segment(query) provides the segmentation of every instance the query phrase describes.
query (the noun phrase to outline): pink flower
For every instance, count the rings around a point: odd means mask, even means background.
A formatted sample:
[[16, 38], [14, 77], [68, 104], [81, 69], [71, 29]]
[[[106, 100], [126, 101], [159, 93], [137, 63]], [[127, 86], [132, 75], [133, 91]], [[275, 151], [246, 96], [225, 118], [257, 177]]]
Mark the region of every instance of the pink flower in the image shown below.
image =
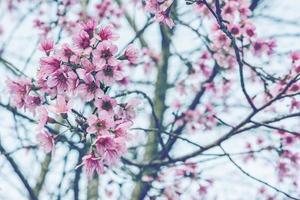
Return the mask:
[[30, 90], [33, 85], [32, 84], [30, 80], [25, 78], [20, 78], [16, 80], [14, 80], [8, 79], [7, 82], [6, 81], [10, 93], [14, 94], [23, 95], [27, 94]]
[[97, 107], [99, 111], [104, 110], [108, 112], [108, 113], [112, 113], [113, 112], [113, 108], [117, 105], [117, 101], [116, 100], [109, 97], [109, 96], [106, 95], [101, 98], [102, 99], [97, 99], [95, 102], [95, 106]]
[[109, 130], [113, 127], [114, 123], [111, 115], [104, 111], [100, 111], [102, 112], [99, 112], [99, 117], [98, 117], [95, 115], [90, 116], [87, 121], [89, 126], [87, 129], [87, 132], [90, 133], [95, 133], [103, 135], [109, 134]]
[[49, 133], [45, 131], [41, 131], [37, 136], [37, 140], [38, 140], [41, 146], [46, 153], [50, 153], [54, 149], [55, 141], [53, 135], [52, 135]]
[[123, 140], [117, 139], [109, 135], [104, 135], [102, 136], [98, 136], [96, 143], [96, 147], [97, 151], [104, 159], [105, 163], [109, 164], [107, 165], [112, 165], [116, 163], [120, 158], [123, 153], [124, 155], [125, 149], [125, 144]]
[[182, 103], [177, 99], [176, 99], [172, 102], [171, 107], [172, 108], [177, 111], [178, 110], [182, 107]]
[[107, 163], [109, 165], [113, 165], [117, 163], [117, 160], [118, 162], [120, 158], [125, 152], [126, 147], [125, 143], [117, 142], [115, 147], [111, 148], [108, 148], [105, 153], [104, 158], [105, 163]]
[[97, 83], [92, 75], [93, 74], [87, 73], [89, 74], [84, 74], [84, 75], [83, 79], [84, 83], [81, 83], [77, 88], [78, 93], [87, 101], [90, 101], [97, 98], [101, 98], [104, 94], [104, 93], [100, 87], [99, 88], [99, 83]]
[[136, 48], [131, 44], [129, 45], [128, 46], [124, 54], [124, 57], [132, 64], [137, 64], [138, 56], [138, 52]]
[[293, 63], [299, 60], [300, 60], [300, 51], [296, 51], [291, 53], [291, 58]]
[[90, 39], [94, 37], [93, 36], [96, 26], [96, 22], [93, 20], [88, 20], [87, 22], [83, 23], [80, 24], [80, 28], [85, 32], [88, 34]]
[[54, 106], [50, 107], [51, 111], [57, 114], [66, 114], [70, 111], [71, 107], [71, 101], [67, 102], [64, 96], [60, 95], [58, 95], [56, 101], [56, 105], [52, 105]]
[[62, 0], [62, 4], [67, 7], [68, 7], [75, 4], [76, 2], [76, 0]]
[[109, 66], [110, 65], [114, 66], [118, 63], [116, 58], [114, 57], [117, 52], [117, 46], [108, 41], [102, 41], [93, 52], [94, 59], [93, 62], [99, 70], [100, 69], [104, 67], [107, 62]]
[[120, 70], [118, 70], [117, 66], [105, 65], [102, 70], [97, 73], [96, 75], [96, 79], [103, 83], [107, 86], [111, 86], [114, 82], [122, 79], [123, 77], [123, 76]]
[[69, 89], [74, 89], [74, 85], [77, 79], [77, 75], [71, 70], [70, 70], [68, 66], [63, 65], [60, 69], [57, 70], [48, 78], [47, 83], [48, 87], [51, 88], [55, 88], [59, 94], [61, 94], [65, 92]]
[[155, 20], [158, 22], [160, 22], [167, 25], [170, 29], [171, 28], [175, 26], [174, 21], [170, 18], [169, 14], [167, 14], [164, 12], [159, 12], [161, 13], [157, 13], [155, 16]]
[[170, 17], [170, 10], [173, 3], [173, 0], [150, 0], [146, 1], [145, 9], [149, 12], [155, 15], [155, 19], [157, 22], [161, 22], [165, 24], [170, 28], [171, 28], [174, 26], [174, 22], [173, 21]]
[[77, 57], [75, 54], [74, 50], [70, 47], [69, 46], [68, 44], [63, 44], [61, 48], [58, 52], [57, 55], [63, 62], [69, 62], [69, 61], [73, 63], [77, 61], [78, 58]]
[[230, 1], [226, 3], [222, 10], [222, 15], [224, 19], [230, 19], [234, 18], [235, 13], [237, 13], [238, 9], [237, 11], [238, 7], [237, 2]]
[[158, 11], [159, 9], [159, 2], [156, 0], [148, 0], [147, 2], [146, 0], [145, 10], [149, 12], [154, 13]]
[[92, 72], [96, 70], [95, 66], [86, 58], [82, 58], [81, 60], [81, 64], [83, 68], [81, 68], [77, 69], [77, 73], [78, 72], [83, 75], [83, 74]]
[[136, 99], [130, 99], [119, 112], [119, 115], [123, 117], [124, 119], [129, 120], [129, 121], [135, 117], [136, 113], [135, 111], [137, 107], [140, 103], [140, 100], [135, 98]]
[[229, 27], [229, 31], [236, 37], [240, 36], [241, 34], [240, 26], [235, 24], [230, 24]]
[[272, 40], [266, 42], [267, 50], [267, 55], [269, 55], [273, 54], [275, 49], [277, 46], [276, 41], [274, 39], [270, 39]]
[[104, 166], [101, 160], [94, 155], [94, 153], [91, 153], [83, 157], [83, 164], [85, 168], [86, 173], [88, 177], [88, 178], [92, 178], [93, 175], [95, 171], [99, 174], [102, 174], [104, 171]]
[[50, 57], [44, 57], [40, 59], [40, 69], [39, 73], [42, 77], [46, 77], [50, 75], [59, 69], [61, 65], [61, 61], [57, 58], [52, 56]]
[[211, 68], [210, 70], [209, 66], [207, 66], [204, 62], [200, 61], [199, 63], [199, 67], [201, 71], [205, 77], [209, 77], [211, 73]]
[[130, 82], [128, 77], [123, 77], [122, 79], [118, 81], [119, 84], [125, 87], [128, 86], [129, 82]]
[[44, 107], [46, 106], [41, 106], [37, 108], [38, 115], [39, 117], [37, 129], [39, 130], [43, 128], [47, 123], [49, 118], [48, 116], [48, 112], [46, 108]]
[[251, 38], [256, 36], [255, 30], [255, 26], [253, 24], [247, 23], [243, 28], [246, 35]]
[[77, 53], [82, 53], [80, 52], [89, 53], [91, 50], [90, 45], [90, 41], [89, 34], [86, 32], [82, 30], [74, 36], [73, 39], [74, 44], [76, 48]]
[[36, 95], [32, 96], [33, 95], [29, 95], [24, 98], [25, 102], [25, 108], [27, 108], [33, 113], [35, 113], [35, 109], [42, 104], [42, 99], [41, 97]]
[[244, 3], [244, 5], [241, 5], [239, 9], [239, 13], [240, 13], [242, 19], [247, 19], [252, 13], [252, 11], [248, 8], [250, 7], [249, 2], [245, 2], [247, 3]]
[[110, 135], [100, 135], [97, 137], [96, 144], [97, 153], [101, 155], [102, 156], [104, 155], [108, 148], [109, 149], [115, 148], [116, 144], [113, 137]]
[[25, 98], [28, 94], [33, 86], [30, 80], [28, 79], [22, 78], [20, 78], [14, 81], [10, 79], [9, 79], [6, 81], [9, 92], [11, 94], [12, 100], [13, 105], [17, 106], [18, 108], [22, 108], [25, 104]]
[[115, 26], [120, 26], [120, 18], [123, 14], [124, 13], [124, 9], [122, 5], [122, 7], [115, 6], [114, 1], [110, 0], [103, 0], [99, 2], [101, 3], [96, 3], [95, 5], [97, 14], [101, 22], [102, 21], [108, 19], [112, 20], [112, 22], [114, 25]]
[[44, 38], [43, 40], [42, 38], [39, 48], [39, 50], [44, 51], [46, 55], [49, 55], [52, 50], [53, 50], [54, 44], [53, 40], [48, 38]]
[[253, 47], [254, 54], [256, 55], [260, 55], [264, 53], [266, 53], [268, 55], [272, 54], [274, 50], [274, 49], [276, 46], [276, 42], [273, 40], [267, 41], [261, 40], [263, 39], [259, 39], [257, 40], [252, 43]]
[[253, 47], [254, 54], [257, 55], [261, 55], [265, 50], [266, 52], [266, 47], [265, 42], [261, 40], [258, 40], [252, 43]]
[[98, 32], [99, 40], [103, 41], [106, 40], [117, 40], [119, 37], [120, 36], [116, 34], [112, 31], [113, 27], [110, 25], [102, 27], [101, 26], [99, 33]]
[[216, 32], [214, 36], [214, 44], [215, 48], [219, 49], [225, 47], [229, 46], [230, 45], [230, 41], [226, 35], [220, 30], [216, 31]]
[[116, 126], [114, 131], [115, 135], [116, 138], [120, 137], [124, 138], [128, 138], [128, 132], [129, 128], [133, 125], [133, 122], [131, 121], [126, 121], [124, 122], [123, 122], [119, 124]]

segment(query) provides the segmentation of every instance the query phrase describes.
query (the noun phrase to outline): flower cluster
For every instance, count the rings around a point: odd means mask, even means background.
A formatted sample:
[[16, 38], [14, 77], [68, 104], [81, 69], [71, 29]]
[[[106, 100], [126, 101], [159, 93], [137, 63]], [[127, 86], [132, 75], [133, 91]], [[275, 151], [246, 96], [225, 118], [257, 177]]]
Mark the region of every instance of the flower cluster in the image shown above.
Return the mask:
[[[148, 182], [157, 181], [159, 186], [162, 185], [167, 185], [162, 189], [163, 193], [162, 196], [166, 197], [166, 199], [196, 199], [200, 196], [205, 198], [211, 191], [214, 185], [214, 181], [204, 177], [206, 176], [201, 174], [201, 169], [197, 163], [189, 162], [185, 162], [184, 165], [178, 166], [168, 167], [167, 169], [163, 169], [158, 175], [157, 177], [153, 177], [148, 175], [142, 177], [142, 181]], [[189, 183], [184, 180], [189, 180], [193, 182], [193, 187], [190, 187]]]
[[[250, 9], [250, 1], [246, 0], [236, 1], [238, 0], [230, 0], [225, 2], [221, 9], [222, 11], [221, 15], [224, 22], [224, 27], [220, 27], [219, 23], [215, 22], [212, 24], [212, 29], [214, 33], [211, 38], [213, 42], [212, 50], [215, 52], [214, 57], [220, 65], [224, 66], [232, 67], [236, 64], [234, 52], [232, 46], [231, 40], [225, 32], [227, 32], [223, 30], [226, 28], [232, 36], [236, 38], [236, 42], [239, 47], [247, 48], [251, 49], [252, 55], [260, 56], [265, 54], [269, 55], [273, 53], [273, 51], [276, 46], [275, 42], [272, 40], [268, 41], [264, 39], [258, 38], [255, 26], [249, 18], [252, 13]], [[214, 16], [210, 15], [208, 16], [214, 21], [215, 21]], [[226, 54], [222, 53], [224, 52], [229, 52]], [[202, 9], [207, 9], [206, 7]]]
[[120, 18], [124, 15], [124, 11], [123, 8], [122, 8], [117, 5], [116, 6], [116, 2], [112, 0], [104, 0], [99, 3], [96, 3], [95, 5], [97, 16], [98, 17], [100, 21], [102, 21], [106, 19], [116, 27], [119, 27], [120, 25]]
[[171, 28], [175, 25], [173, 21], [170, 17], [170, 13], [173, 2], [173, 0], [147, 0], [146, 2], [145, 9], [146, 11], [152, 13], [150, 14], [154, 14], [154, 17], [157, 22], [160, 22], [167, 25], [170, 29]]
[[[255, 25], [251, 19], [252, 12], [250, 8], [251, 1], [247, 0], [229, 0], [219, 1], [220, 5], [216, 5], [216, 1], [210, 0], [205, 1], [198, 1], [195, 4], [197, 14], [201, 15], [201, 19], [205, 18], [205, 23], [198, 27], [194, 27], [193, 32], [198, 32], [198, 34], [204, 34], [206, 28], [210, 29], [210, 33], [207, 37], [203, 39], [203, 43], [206, 48], [197, 53], [196, 58], [182, 59], [187, 69], [176, 81], [175, 86], [176, 93], [180, 98], [173, 98], [171, 108], [174, 112], [178, 112], [177, 122], [179, 126], [186, 123], [190, 132], [196, 132], [200, 130], [208, 130], [216, 126], [218, 120], [214, 117], [217, 112], [216, 105], [220, 103], [227, 105], [228, 96], [232, 94], [233, 82], [230, 73], [233, 74], [238, 70], [239, 63], [237, 61], [238, 53], [242, 63], [252, 57], [259, 57], [263, 58], [271, 56], [276, 46], [275, 40], [262, 39], [258, 36]], [[188, 99], [190, 93], [205, 91], [206, 95], [202, 98], [215, 98], [214, 102], [206, 103], [202, 103], [202, 106], [193, 106], [194, 101], [191, 101], [188, 105], [186, 100], [180, 101], [184, 95]], [[270, 82], [267, 71], [265, 77], [258, 79], [249, 80], [255, 82]], [[224, 70], [224, 77], [221, 79], [213, 79], [218, 70]], [[253, 68], [245, 69], [245, 74], [252, 70], [250, 73], [259, 76]], [[292, 60], [297, 60], [299, 55], [295, 52]], [[294, 109], [298, 106], [298, 102], [294, 102]], [[257, 94], [253, 101], [258, 102]], [[285, 81], [282, 86], [287, 85]], [[178, 26], [183, 23], [178, 22]], [[255, 95], [250, 94], [251, 98]]]
[[[8, 80], [7, 83], [13, 105], [19, 109], [23, 108], [30, 111], [34, 114], [37, 112], [39, 120], [38, 127], [40, 132], [37, 137], [43, 147], [47, 153], [52, 151], [59, 137], [57, 133], [53, 133], [49, 127], [52, 123], [61, 123], [71, 131], [75, 130], [80, 135], [82, 144], [89, 145], [90, 152], [82, 159], [88, 176], [92, 176], [95, 170], [99, 173], [103, 173], [105, 166], [110, 166], [116, 163], [119, 159], [126, 151], [126, 144], [128, 140], [128, 131], [133, 122], [132, 122], [137, 101], [134, 99], [127, 102], [120, 102], [108, 94], [112, 86], [119, 83], [125, 78], [123, 69], [127, 66], [137, 62], [138, 56], [137, 50], [130, 44], [123, 54], [118, 53], [118, 49], [114, 42], [119, 37], [111, 26], [96, 27], [95, 21], [88, 21], [79, 25], [78, 30], [73, 36], [73, 40], [72, 44], [65, 43], [60, 46], [55, 46], [52, 40], [47, 38], [42, 41], [39, 49], [44, 52], [45, 56], [40, 59], [40, 67], [38, 71], [36, 80], [31, 80], [27, 78], [22, 78], [15, 80]], [[78, 111], [78, 102], [83, 106], [90, 107], [90, 113], [82, 113]]]

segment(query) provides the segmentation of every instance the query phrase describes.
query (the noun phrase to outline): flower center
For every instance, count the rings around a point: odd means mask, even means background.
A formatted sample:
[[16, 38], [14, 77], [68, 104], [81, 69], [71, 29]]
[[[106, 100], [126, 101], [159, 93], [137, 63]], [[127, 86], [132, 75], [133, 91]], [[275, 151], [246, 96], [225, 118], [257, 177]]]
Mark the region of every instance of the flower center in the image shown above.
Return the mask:
[[83, 49], [85, 49], [89, 47], [90, 43], [89, 39], [87, 38], [84, 39], [83, 38], [80, 44]]
[[91, 82], [88, 86], [88, 91], [90, 92], [94, 92], [97, 88], [97, 86], [95, 82]]
[[105, 49], [107, 50], [104, 50], [100, 53], [102, 53], [101, 56], [103, 58], [107, 59], [112, 56], [112, 55], [109, 49]]
[[101, 120], [99, 120], [96, 124], [97, 131], [98, 130], [105, 129], [106, 125], [105, 121]]
[[111, 105], [110, 101], [103, 101], [102, 105], [102, 109], [108, 111], [112, 109], [112, 105]]
[[72, 55], [72, 51], [69, 49], [65, 49], [64, 51], [64, 55], [69, 59]]
[[41, 104], [41, 100], [40, 97], [34, 97], [33, 99], [33, 103], [36, 105], [40, 105]]
[[62, 73], [57, 76], [57, 80], [62, 83], [68, 82], [67, 81], [67, 80], [63, 73]]
[[262, 44], [258, 43], [255, 43], [254, 46], [255, 51], [256, 50], [260, 50], [262, 48]]
[[114, 73], [112, 67], [110, 66], [108, 66], [104, 68], [103, 71], [104, 75], [109, 77], [113, 77]]

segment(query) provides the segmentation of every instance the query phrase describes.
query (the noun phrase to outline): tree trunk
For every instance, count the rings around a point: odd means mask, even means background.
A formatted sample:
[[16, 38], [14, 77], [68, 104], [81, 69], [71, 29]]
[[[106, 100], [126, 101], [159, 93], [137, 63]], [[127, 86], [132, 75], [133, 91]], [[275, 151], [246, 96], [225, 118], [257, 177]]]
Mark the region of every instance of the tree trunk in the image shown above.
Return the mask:
[[[52, 154], [50, 153], [48, 153], [45, 157], [41, 164], [41, 170], [39, 175], [37, 179], [37, 181], [33, 190], [36, 196], [38, 197], [40, 193], [45, 182], [46, 176], [49, 170], [49, 168], [52, 158]], [[56, 124], [54, 128], [56, 132], [59, 132], [62, 125]], [[62, 120], [61, 118], [60, 118], [58, 120], [61, 124]]]
[[98, 200], [98, 194], [99, 196], [98, 192], [99, 182], [99, 178], [97, 174], [95, 174], [92, 179], [88, 181], [87, 190], [87, 200]]
[[[158, 67], [157, 77], [155, 87], [155, 94], [153, 102], [154, 104], [154, 110], [162, 125], [163, 117], [165, 109], [165, 98], [168, 84], [167, 83], [167, 75], [170, 53], [170, 40], [172, 35], [172, 31], [168, 28], [164, 26], [160, 26], [161, 38], [162, 36], [161, 45], [162, 52], [161, 61]], [[131, 200], [137, 200], [144, 199], [148, 192], [150, 188], [150, 183], [144, 182], [141, 180], [143, 176], [150, 176], [155, 178], [157, 174], [158, 169], [146, 169], [141, 171], [136, 184], [133, 191]], [[159, 136], [162, 133], [158, 132], [152, 132], [148, 134], [147, 146], [144, 154], [143, 161], [148, 162], [154, 159], [158, 152]], [[155, 121], [152, 116], [150, 127], [150, 129], [157, 129]]]
[[38, 176], [36, 184], [33, 190], [37, 197], [38, 197], [43, 186], [46, 178], [46, 176], [48, 172], [50, 163], [51, 163], [51, 159], [52, 157], [50, 152], [49, 154], [47, 154], [41, 164], [41, 170], [39, 176]]

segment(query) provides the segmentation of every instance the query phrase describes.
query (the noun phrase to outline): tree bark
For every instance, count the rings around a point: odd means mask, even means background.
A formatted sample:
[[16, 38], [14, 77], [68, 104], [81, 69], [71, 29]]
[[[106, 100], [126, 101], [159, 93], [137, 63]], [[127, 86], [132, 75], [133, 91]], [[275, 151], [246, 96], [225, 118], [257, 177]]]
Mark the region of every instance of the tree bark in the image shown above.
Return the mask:
[[[169, 27], [164, 26], [160, 26], [161, 38], [161, 48], [162, 50], [161, 61], [158, 66], [157, 77], [155, 87], [155, 94], [153, 102], [154, 104], [154, 111], [162, 125], [165, 108], [165, 100], [168, 83], [167, 85], [167, 76], [168, 68], [170, 53], [170, 44], [171, 38], [173, 31], [168, 28]], [[141, 170], [137, 181], [132, 194], [132, 200], [137, 200], [144, 199], [148, 192], [151, 186], [151, 183], [145, 182], [141, 180], [143, 176], [150, 176], [155, 178], [157, 174], [158, 169], [149, 169]], [[148, 134], [147, 146], [143, 158], [143, 162], [148, 162], [154, 159], [158, 152], [159, 148], [159, 138], [160, 132], [152, 132]], [[157, 128], [155, 121], [152, 116], [150, 127], [151, 130]]]
[[[46, 176], [49, 170], [49, 168], [52, 158], [52, 154], [50, 153], [48, 154], [47, 154], [41, 164], [41, 170], [38, 177], [37, 176], [37, 181], [34, 188], [33, 189], [34, 192], [37, 197], [39, 196], [40, 192], [41, 191], [43, 186], [45, 182]], [[59, 132], [62, 125], [56, 124], [54, 128], [55, 132]], [[61, 124], [62, 122], [62, 118], [58, 118], [58, 120]]]
[[97, 174], [95, 174], [92, 179], [88, 181], [87, 190], [87, 200], [98, 200], [98, 196], [99, 196], [98, 192], [99, 182], [99, 178]]
[[37, 181], [35, 186], [33, 190], [37, 197], [38, 197], [43, 186], [46, 178], [51, 160], [52, 157], [50, 153], [48, 154], [47, 154], [41, 164], [41, 170], [39, 176], [37, 177]]
[[0, 144], [0, 153], [6, 157], [6, 158], [17, 175], [23, 184], [27, 191], [29, 196], [27, 197], [31, 200], [38, 200], [38, 199], [35, 194], [32, 188], [28, 182], [27, 179], [21, 171], [19, 167], [15, 161], [10, 155], [4, 148], [1, 144], [1, 141]]

